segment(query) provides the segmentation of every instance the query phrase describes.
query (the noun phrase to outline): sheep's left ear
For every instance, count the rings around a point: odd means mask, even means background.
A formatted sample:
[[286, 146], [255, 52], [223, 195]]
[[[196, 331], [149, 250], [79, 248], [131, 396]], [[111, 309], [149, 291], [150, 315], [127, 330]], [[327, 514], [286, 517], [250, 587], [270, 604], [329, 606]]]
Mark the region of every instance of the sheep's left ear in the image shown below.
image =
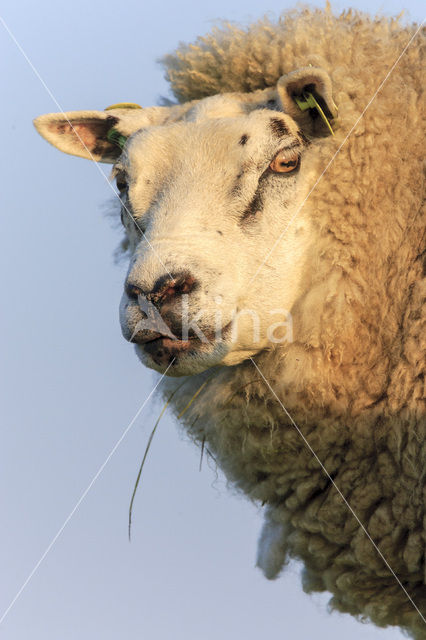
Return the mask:
[[332, 134], [333, 121], [337, 116], [337, 108], [332, 98], [332, 89], [330, 77], [326, 71], [320, 68], [312, 67], [306, 67], [290, 73], [280, 78], [277, 85], [277, 91], [284, 112], [289, 114], [299, 125], [306, 134], [313, 136], [322, 136]]

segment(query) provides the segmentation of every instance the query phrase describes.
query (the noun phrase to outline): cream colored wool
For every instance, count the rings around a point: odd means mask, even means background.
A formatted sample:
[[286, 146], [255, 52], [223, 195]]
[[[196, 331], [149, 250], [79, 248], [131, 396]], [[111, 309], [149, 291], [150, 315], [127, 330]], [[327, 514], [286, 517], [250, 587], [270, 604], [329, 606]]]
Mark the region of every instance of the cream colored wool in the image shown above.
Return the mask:
[[[426, 422], [425, 409], [425, 228], [422, 162], [424, 147], [424, 34], [417, 34], [310, 197], [309, 208], [321, 239], [311, 257], [310, 284], [294, 309], [295, 342], [288, 346], [277, 345], [255, 357], [256, 363], [419, 608], [426, 618], [425, 551], [426, 526], [425, 509]], [[266, 522], [260, 543], [259, 562], [267, 576], [274, 579], [291, 556], [304, 562], [303, 585], [306, 592], [328, 590], [333, 594], [330, 607], [382, 625], [400, 625], [418, 639], [426, 637], [426, 626], [254, 367], [249, 360], [233, 367], [219, 367], [183, 418], [190, 434], [199, 444], [203, 440], [231, 482], [253, 500], [266, 503]], [[182, 102], [224, 92], [249, 91], [274, 86], [282, 75], [309, 64], [324, 68], [332, 78], [333, 94], [339, 109], [339, 126], [335, 137], [325, 140], [321, 148], [324, 169], [415, 32], [416, 25], [403, 27], [398, 20], [376, 19], [351, 11], [336, 17], [327, 7], [326, 11], [305, 9], [286, 13], [275, 23], [265, 20], [243, 29], [227, 24], [163, 59], [175, 96]], [[210, 372], [191, 377], [173, 402], [178, 413]], [[169, 379], [166, 395], [182, 380]]]
[[[398, 20], [376, 19], [352, 11], [337, 17], [328, 9], [286, 12], [276, 24], [265, 20], [242, 30], [229, 24], [164, 58], [167, 74], [177, 98], [184, 102], [229, 92], [233, 94], [169, 107], [80, 111], [39, 116], [34, 123], [43, 137], [66, 153], [116, 164], [115, 173], [127, 172], [129, 204], [156, 248], [148, 252], [131, 216], [124, 216], [131, 256], [127, 281], [147, 292], [168, 267], [191, 269], [202, 286], [191, 292], [192, 307], [211, 323], [216, 292], [221, 294], [228, 311], [242, 300], [265, 317], [278, 305], [292, 310], [294, 341], [286, 344], [248, 342], [243, 330], [229, 352], [223, 343], [176, 360], [171, 370], [186, 382], [172, 400], [177, 415], [208, 380], [183, 417], [186, 428], [197, 444], [203, 442], [234, 486], [255, 501], [265, 505], [265, 523], [259, 544], [258, 563], [268, 578], [277, 577], [290, 557], [302, 559], [304, 590], [332, 592], [331, 607], [383, 625], [399, 625], [418, 639], [426, 638], [425, 623], [283, 409], [282, 403], [420, 610], [426, 618], [425, 513], [426, 423], [425, 400], [425, 227], [423, 159], [424, 141], [424, 33], [419, 32], [398, 61], [416, 30], [416, 25], [402, 27]], [[235, 220], [249, 191], [234, 189], [241, 156], [255, 164], [257, 148], [271, 143], [271, 122], [289, 130], [293, 140], [301, 141], [294, 117], [307, 127], [309, 115], [301, 116], [282, 86], [295, 71], [311, 78], [311, 65], [325, 88], [327, 75], [339, 113], [335, 136], [312, 139], [296, 176], [265, 191], [264, 211], [253, 226], [244, 229]], [[122, 329], [129, 340], [141, 315], [140, 304], [126, 291], [122, 303]], [[250, 278], [302, 197], [313, 188], [291, 228], [257, 274]], [[111, 127], [128, 139], [122, 152], [110, 139]], [[163, 380], [166, 397], [183, 382], [179, 377]], [[146, 363], [156, 368], [141, 344], [136, 347]], [[271, 386], [265, 383], [249, 354]], [[266, 93], [246, 93], [266, 88]]]

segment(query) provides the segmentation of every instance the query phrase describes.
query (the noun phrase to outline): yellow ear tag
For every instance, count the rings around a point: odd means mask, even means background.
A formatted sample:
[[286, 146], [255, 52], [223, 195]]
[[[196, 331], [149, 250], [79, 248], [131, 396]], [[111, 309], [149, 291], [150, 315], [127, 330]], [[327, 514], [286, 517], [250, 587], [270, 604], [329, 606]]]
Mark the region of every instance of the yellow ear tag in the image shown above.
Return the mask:
[[316, 109], [322, 119], [328, 128], [330, 132], [333, 136], [335, 135], [329, 121], [324, 112], [311, 92], [303, 92], [301, 97], [293, 96], [296, 103], [301, 110], [304, 111], [310, 108]]
[[121, 109], [141, 109], [143, 108], [139, 105], [135, 103], [130, 103], [124, 102], [126, 103], [119, 103], [111, 105], [105, 108], [104, 110]]

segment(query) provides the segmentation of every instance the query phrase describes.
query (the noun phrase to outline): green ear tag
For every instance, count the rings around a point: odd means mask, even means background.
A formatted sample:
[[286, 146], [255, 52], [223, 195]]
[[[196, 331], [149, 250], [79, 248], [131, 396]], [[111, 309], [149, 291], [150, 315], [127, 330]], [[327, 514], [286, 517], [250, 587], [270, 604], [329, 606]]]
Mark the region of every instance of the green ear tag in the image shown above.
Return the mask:
[[332, 135], [334, 136], [334, 133], [329, 121], [324, 112], [311, 92], [303, 92], [301, 97], [295, 96], [294, 95], [294, 99], [299, 108], [303, 111], [312, 108], [316, 110], [319, 114], [321, 118], [326, 125]]
[[107, 140], [116, 145], [122, 149], [123, 149], [126, 143], [127, 139], [127, 137], [123, 135], [117, 130], [113, 127], [107, 132]]

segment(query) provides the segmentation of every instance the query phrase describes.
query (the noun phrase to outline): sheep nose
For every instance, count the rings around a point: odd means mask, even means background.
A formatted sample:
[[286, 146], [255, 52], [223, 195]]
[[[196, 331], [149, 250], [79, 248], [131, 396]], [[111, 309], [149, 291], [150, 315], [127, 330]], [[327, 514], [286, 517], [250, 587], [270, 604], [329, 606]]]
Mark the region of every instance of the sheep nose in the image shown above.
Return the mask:
[[139, 296], [143, 296], [160, 307], [164, 302], [170, 302], [178, 296], [191, 293], [197, 287], [197, 282], [194, 276], [187, 272], [182, 273], [168, 274], [157, 279], [151, 291], [146, 291], [136, 284], [130, 281], [126, 282], [125, 290], [130, 299], [137, 300]]

